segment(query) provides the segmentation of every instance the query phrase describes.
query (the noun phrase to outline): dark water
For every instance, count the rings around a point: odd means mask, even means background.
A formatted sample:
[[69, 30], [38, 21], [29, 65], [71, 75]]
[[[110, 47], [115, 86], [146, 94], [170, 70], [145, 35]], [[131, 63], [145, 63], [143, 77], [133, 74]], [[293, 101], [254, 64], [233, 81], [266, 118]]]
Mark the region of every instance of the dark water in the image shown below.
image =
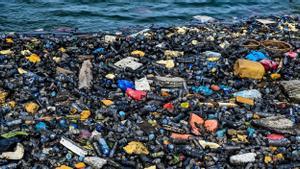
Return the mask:
[[127, 28], [139, 26], [145, 27], [153, 24], [162, 26], [184, 24], [190, 22], [194, 15], [206, 15], [222, 19], [231, 19], [234, 17], [243, 18], [255, 15], [300, 14], [300, 0], [291, 0], [294, 2], [289, 2], [289, 0], [211, 0], [165, 1], [130, 1], [126, 0], [120, 1], [106, 1], [86, 0], [82, 1], [52, 0], [26, 1], [0, 0], [0, 32], [6, 32], [13, 31], [17, 32], [30, 31], [37, 29], [52, 30], [61, 27], [66, 27], [79, 28], [80, 31], [89, 31], [114, 30], [123, 28]]

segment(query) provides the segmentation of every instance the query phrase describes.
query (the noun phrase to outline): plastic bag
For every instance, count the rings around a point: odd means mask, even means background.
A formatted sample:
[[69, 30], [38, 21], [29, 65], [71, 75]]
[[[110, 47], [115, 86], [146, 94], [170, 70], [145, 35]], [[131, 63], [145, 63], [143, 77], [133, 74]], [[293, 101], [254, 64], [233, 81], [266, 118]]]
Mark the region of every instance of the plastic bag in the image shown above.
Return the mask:
[[261, 63], [257, 62], [255, 62], [243, 59], [239, 59], [235, 62], [234, 67], [234, 74], [237, 75], [242, 78], [250, 78], [259, 80], [262, 79], [265, 73], [265, 69]]
[[132, 142], [129, 142], [127, 146], [123, 147], [123, 149], [127, 152], [125, 153], [132, 154], [147, 154], [145, 155], [149, 154], [149, 152], [147, 148], [145, 147], [143, 143], [135, 141], [130, 141]]

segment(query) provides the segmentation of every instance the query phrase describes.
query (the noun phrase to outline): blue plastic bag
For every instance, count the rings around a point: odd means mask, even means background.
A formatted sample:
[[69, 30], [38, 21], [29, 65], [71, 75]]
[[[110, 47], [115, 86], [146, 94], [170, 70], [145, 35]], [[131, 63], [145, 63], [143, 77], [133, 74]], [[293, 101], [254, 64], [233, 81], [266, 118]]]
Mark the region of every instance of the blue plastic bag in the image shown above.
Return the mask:
[[198, 86], [200, 87], [193, 86], [192, 89], [194, 92], [204, 94], [202, 95], [208, 96], [214, 93], [213, 92], [208, 86]]
[[217, 63], [215, 62], [208, 62], [207, 65], [208, 69], [216, 68], [217, 67]]
[[216, 133], [216, 136], [219, 138], [223, 138], [224, 137], [227, 130], [228, 129], [220, 129], [222, 130], [218, 130]]
[[247, 133], [249, 137], [253, 137], [255, 133], [255, 129], [250, 127], [247, 128]]
[[246, 57], [246, 59], [253, 61], [259, 61], [264, 59], [268, 59], [268, 56], [263, 53], [259, 51], [251, 51]]
[[233, 91], [233, 88], [228, 86], [222, 85], [219, 86], [221, 90], [223, 90], [225, 94], [228, 94]]
[[36, 124], [35, 127], [37, 131], [47, 130], [47, 126], [46, 123], [42, 122], [40, 122]]
[[134, 83], [130, 81], [126, 80], [118, 80], [117, 83], [118, 83], [118, 87], [123, 91], [126, 91], [127, 87], [128, 88], [134, 89]]
[[104, 52], [104, 48], [98, 48], [94, 50], [93, 53], [94, 54], [103, 53]]

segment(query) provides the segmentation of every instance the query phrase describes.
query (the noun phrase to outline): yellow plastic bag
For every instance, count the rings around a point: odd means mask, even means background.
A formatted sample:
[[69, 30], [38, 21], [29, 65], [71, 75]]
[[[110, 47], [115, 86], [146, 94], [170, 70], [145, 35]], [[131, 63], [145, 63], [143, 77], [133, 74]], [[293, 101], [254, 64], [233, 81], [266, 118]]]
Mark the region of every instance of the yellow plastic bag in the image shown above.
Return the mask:
[[14, 108], [16, 106], [16, 102], [14, 101], [10, 101], [9, 103], [8, 101], [8, 105], [12, 108]]
[[136, 51], [132, 51], [131, 54], [132, 55], [140, 56], [141, 57], [145, 56], [145, 53], [144, 52], [139, 50], [134, 50]]
[[265, 156], [264, 158], [264, 162], [267, 164], [272, 162], [272, 157], [270, 156]]
[[125, 153], [132, 154], [147, 154], [145, 155], [149, 154], [149, 152], [147, 148], [145, 147], [143, 143], [135, 141], [130, 141], [132, 142], [129, 142], [127, 146], [123, 147], [123, 149], [127, 152]]
[[12, 38], [6, 38], [6, 43], [13, 43], [14, 42]]
[[60, 50], [59, 51], [63, 52], [64, 54], [66, 51], [66, 49], [62, 47], [58, 49]]
[[100, 101], [106, 106], [109, 106], [113, 104], [114, 104], [114, 102], [108, 99], [105, 99]]
[[91, 114], [90, 110], [83, 110], [80, 115], [80, 120], [83, 120], [81, 121], [88, 119]]
[[255, 62], [243, 59], [239, 59], [235, 62], [234, 67], [234, 75], [236, 75], [242, 78], [248, 78], [255, 79], [259, 80], [263, 78], [265, 71], [265, 70], [262, 64], [258, 62]]
[[247, 135], [238, 134], [237, 137], [241, 142], [248, 142], [247, 137]]
[[189, 102], [184, 102], [180, 104], [181, 109], [182, 108], [186, 108], [185, 109], [189, 108], [190, 104], [189, 106]]
[[165, 57], [179, 57], [184, 55], [184, 52], [178, 51], [167, 50], [165, 51], [164, 52]]
[[274, 158], [277, 160], [284, 160], [284, 157], [282, 153], [278, 153], [280, 154], [276, 154]]
[[30, 103], [26, 103], [25, 106], [25, 110], [29, 113], [33, 114], [37, 112], [39, 108], [39, 105], [38, 104], [33, 102], [28, 102]]
[[6, 98], [8, 95], [8, 93], [4, 91], [0, 91], [0, 104], [4, 103]]
[[40, 57], [36, 54], [32, 54], [28, 57], [26, 57], [30, 62], [35, 63], [39, 63], [41, 61]]

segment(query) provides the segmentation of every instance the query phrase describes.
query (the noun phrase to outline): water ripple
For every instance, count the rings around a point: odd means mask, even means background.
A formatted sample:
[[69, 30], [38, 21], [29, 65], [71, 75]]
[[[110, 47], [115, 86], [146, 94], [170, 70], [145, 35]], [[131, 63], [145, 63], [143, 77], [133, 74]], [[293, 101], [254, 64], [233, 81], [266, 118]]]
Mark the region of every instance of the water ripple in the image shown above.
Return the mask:
[[14, 31], [18, 32], [27, 31], [31, 31], [35, 29], [42, 28], [46, 30], [50, 30], [65, 26], [70, 27], [76, 27], [83, 31], [91, 31], [125, 29], [132, 26], [163, 25], [178, 25], [189, 22], [194, 15], [207, 15], [222, 19], [229, 19], [233, 17], [239, 17], [243, 18], [255, 15], [294, 14], [300, 14], [300, 1], [296, 1], [288, 4], [288, 0], [241, 0], [237, 1], [233, 0], [190, 0], [180, 1], [158, 0], [133, 1], [109, 0], [105, 0], [100, 2], [96, 0], [40, 0], [36, 1], [26, 0], [21, 1], [15, 0], [8, 1], [0, 0], [0, 32]]

